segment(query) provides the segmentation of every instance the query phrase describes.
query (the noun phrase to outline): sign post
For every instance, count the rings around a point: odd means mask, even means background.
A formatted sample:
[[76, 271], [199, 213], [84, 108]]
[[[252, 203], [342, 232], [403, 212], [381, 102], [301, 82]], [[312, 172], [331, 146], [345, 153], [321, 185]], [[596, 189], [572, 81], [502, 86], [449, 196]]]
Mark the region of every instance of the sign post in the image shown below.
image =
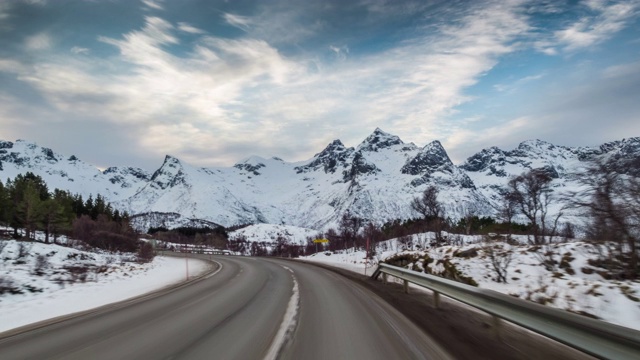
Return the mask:
[[315, 243], [316, 247], [316, 253], [318, 253], [318, 243], [327, 243], [330, 241], [327, 239], [316, 239], [312, 241]]

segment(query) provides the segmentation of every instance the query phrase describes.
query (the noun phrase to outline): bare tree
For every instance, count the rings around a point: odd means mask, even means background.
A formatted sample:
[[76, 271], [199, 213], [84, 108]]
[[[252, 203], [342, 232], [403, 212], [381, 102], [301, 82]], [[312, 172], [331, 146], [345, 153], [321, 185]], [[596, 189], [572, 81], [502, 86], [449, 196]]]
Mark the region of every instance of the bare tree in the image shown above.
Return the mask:
[[546, 243], [545, 235], [550, 235], [552, 240], [553, 235], [555, 235], [560, 219], [563, 214], [562, 210], [558, 212], [549, 221], [549, 207], [552, 203], [554, 199], [550, 185], [552, 179], [544, 169], [534, 169], [529, 171], [511, 179], [508, 184], [507, 201], [513, 201], [518, 212], [527, 218], [531, 224], [533, 233], [534, 243], [538, 245]]
[[496, 275], [495, 280], [498, 282], [507, 283], [507, 279], [508, 269], [513, 258], [513, 252], [509, 249], [505, 249], [503, 244], [497, 244], [488, 237], [486, 237], [483, 246], [483, 250], [485, 255]]
[[465, 209], [463, 217], [464, 218], [465, 232], [466, 235], [470, 235], [473, 223], [474, 217], [476, 217], [476, 213], [477, 213], [475, 206], [469, 203]]
[[639, 264], [640, 230], [640, 179], [619, 173], [613, 170], [611, 166], [603, 162], [594, 162], [587, 171], [586, 176], [581, 177], [585, 190], [572, 196], [573, 204], [586, 210], [590, 218], [590, 222], [587, 229], [588, 236], [608, 246], [608, 261], [605, 265], [613, 270], [620, 265], [623, 269], [617, 276], [624, 278], [637, 278], [640, 274]]
[[444, 221], [443, 218], [445, 213], [444, 208], [437, 198], [438, 194], [437, 188], [433, 186], [430, 186], [425, 189], [422, 195], [413, 199], [411, 203], [411, 208], [423, 216], [429, 226], [429, 228], [435, 232], [437, 245], [440, 245], [443, 239], [442, 233], [444, 225]]
[[511, 241], [511, 237], [513, 230], [512, 226], [514, 218], [517, 214], [517, 210], [515, 198], [511, 192], [507, 192], [502, 198], [501, 202], [493, 208], [496, 210], [498, 219], [502, 222], [507, 225], [507, 239]]
[[358, 250], [357, 249], [357, 243], [358, 235], [359, 231], [362, 226], [362, 219], [356, 216], [351, 214], [347, 210], [343, 215], [340, 222], [340, 229], [339, 227], [340, 234], [344, 242], [344, 248], [346, 251], [348, 241], [352, 241], [354, 251]]

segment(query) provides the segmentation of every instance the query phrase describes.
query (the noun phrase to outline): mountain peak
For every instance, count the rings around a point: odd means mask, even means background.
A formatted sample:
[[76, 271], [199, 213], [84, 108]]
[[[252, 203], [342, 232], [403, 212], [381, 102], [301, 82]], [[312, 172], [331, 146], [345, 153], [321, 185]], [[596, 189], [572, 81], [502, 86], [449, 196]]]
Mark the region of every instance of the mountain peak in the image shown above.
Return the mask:
[[373, 133], [366, 138], [357, 148], [358, 151], [371, 151], [375, 152], [381, 149], [388, 148], [394, 145], [404, 144], [398, 136], [387, 133], [380, 129], [381, 128], [376, 128]]
[[417, 175], [420, 174], [433, 172], [443, 167], [453, 167], [453, 164], [441, 143], [437, 140], [435, 140], [424, 146], [416, 156], [405, 164], [401, 170], [403, 174]]
[[164, 162], [160, 168], [154, 172], [150, 179], [151, 182], [160, 188], [163, 189], [174, 186], [182, 181], [184, 176], [183, 170], [183, 166], [179, 159], [175, 157], [170, 155], [166, 155]]
[[353, 152], [353, 148], [346, 148], [338, 138], [330, 143], [319, 153], [315, 154], [313, 159], [308, 164], [301, 166], [295, 168], [296, 172], [300, 173], [318, 169], [322, 167], [325, 173], [334, 173], [339, 165], [345, 167], [345, 162], [348, 156]]

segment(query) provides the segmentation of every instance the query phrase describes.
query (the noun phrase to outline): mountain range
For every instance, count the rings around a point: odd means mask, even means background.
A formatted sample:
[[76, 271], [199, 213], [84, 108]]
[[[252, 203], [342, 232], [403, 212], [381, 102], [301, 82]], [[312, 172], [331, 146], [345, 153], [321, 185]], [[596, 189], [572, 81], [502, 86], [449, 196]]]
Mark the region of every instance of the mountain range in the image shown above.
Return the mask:
[[417, 217], [408, 204], [430, 184], [439, 188], [439, 200], [444, 204], [447, 216], [456, 219], [469, 212], [479, 215], [493, 215], [502, 190], [511, 177], [535, 168], [544, 168], [554, 179], [552, 185], [557, 193], [577, 187], [581, 171], [591, 159], [603, 159], [634, 176], [640, 175], [640, 137], [606, 143], [595, 147], [565, 147], [538, 140], [524, 141], [513, 150], [502, 150], [496, 147], [481, 150], [459, 165], [453, 164], [440, 142], [435, 140], [422, 147], [403, 142], [399, 137], [377, 129], [356, 147], [347, 147], [339, 140], [335, 140], [309, 160], [300, 162], [287, 162], [279, 158], [250, 157], [230, 167], [204, 168], [192, 166], [170, 155], [166, 156], [163, 164], [153, 174], [135, 167], [112, 167], [102, 171], [74, 156], [63, 156], [50, 149], [25, 141], [0, 141], [0, 177], [4, 180], [29, 171], [44, 178], [51, 189], [58, 188], [87, 196], [101, 194], [117, 208], [134, 215], [134, 225], [143, 230], [151, 226], [207, 225], [218, 224], [225, 226], [250, 223], [286, 224], [315, 229], [324, 229], [336, 225], [345, 212], [379, 223], [391, 220]]

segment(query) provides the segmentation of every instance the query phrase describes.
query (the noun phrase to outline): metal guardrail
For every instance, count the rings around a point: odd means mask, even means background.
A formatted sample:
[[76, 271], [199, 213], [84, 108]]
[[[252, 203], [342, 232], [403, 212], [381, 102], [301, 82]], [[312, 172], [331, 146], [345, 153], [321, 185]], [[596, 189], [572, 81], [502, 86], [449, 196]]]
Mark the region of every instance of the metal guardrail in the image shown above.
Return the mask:
[[381, 263], [371, 277], [377, 279], [381, 273], [386, 278], [387, 274], [404, 280], [405, 291], [408, 291], [408, 282], [433, 290], [436, 308], [439, 303], [439, 295], [441, 294], [484, 311], [494, 316], [496, 324], [502, 319], [516, 324], [596, 357], [608, 359], [640, 359], [640, 331], [635, 330], [538, 304], [486, 289], [482, 289], [443, 278], [406, 269]]

